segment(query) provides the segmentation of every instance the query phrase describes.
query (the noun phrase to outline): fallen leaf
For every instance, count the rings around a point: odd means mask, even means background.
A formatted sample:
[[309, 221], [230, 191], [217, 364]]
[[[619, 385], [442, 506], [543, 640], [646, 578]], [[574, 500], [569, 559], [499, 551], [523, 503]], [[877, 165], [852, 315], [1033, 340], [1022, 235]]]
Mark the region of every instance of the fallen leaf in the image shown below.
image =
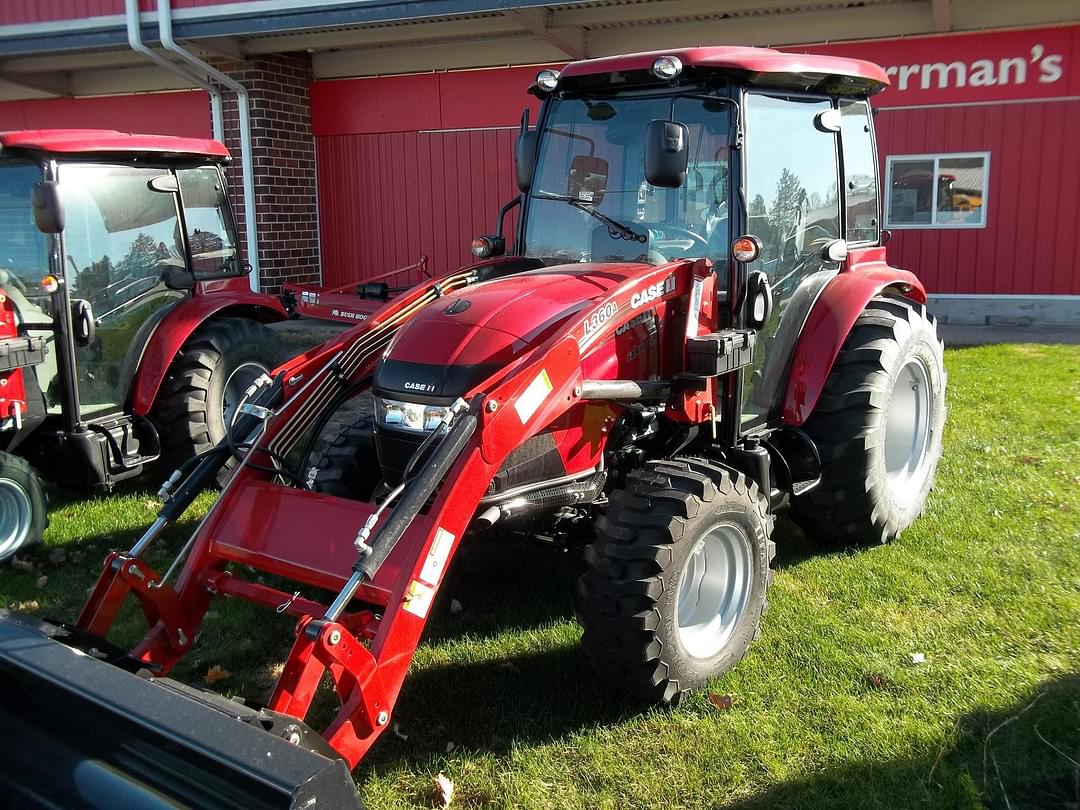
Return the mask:
[[21, 559], [15, 556], [11, 561], [11, 565], [13, 569], [23, 572], [29, 572], [33, 570], [33, 565], [30, 561]]
[[454, 783], [441, 772], [435, 778], [436, 799], [440, 802], [441, 807], [449, 807], [452, 802], [455, 788]]
[[27, 600], [13, 603], [12, 608], [18, 612], [24, 612], [37, 610], [40, 606], [37, 600]]
[[881, 689], [886, 688], [891, 685], [891, 681], [884, 675], [879, 673], [867, 673], [864, 677], [867, 684], [872, 688]]
[[925, 663], [925, 657], [924, 653], [918, 652], [916, 653], [910, 653], [911, 664], [915, 665], [921, 664]]
[[229, 678], [232, 674], [219, 665], [213, 665], [208, 670], [205, 677], [205, 681], [207, 685], [213, 685], [219, 681]]
[[452, 599], [450, 603], [450, 610], [451, 614], [457, 614], [463, 612], [463, 607], [461, 603], [456, 599]]
[[42, 575], [36, 580], [35, 584], [38, 589], [42, 589], [47, 585], [48, 581], [48, 575]]
[[151, 499], [146, 501], [144, 505], [151, 511], [156, 511], [160, 508], [161, 504], [155, 500]]
[[402, 732], [399, 723], [395, 721], [392, 726], [392, 730], [395, 735], [399, 738], [403, 740], [408, 740], [409, 735]]
[[445, 749], [445, 753], [451, 753], [456, 746], [454, 742], [450, 741], [451, 742], [447, 742]]
[[1019, 458], [1019, 462], [1024, 465], [1033, 465], [1037, 466], [1042, 464], [1043, 459], [1040, 457], [1032, 455], [1024, 455]]
[[49, 555], [49, 562], [54, 565], [58, 565], [66, 560], [67, 554], [66, 549], [58, 548], [51, 551]]
[[718, 694], [710, 693], [708, 696], [708, 700], [713, 706], [722, 711], [726, 711], [732, 708], [734, 700], [732, 695], [726, 694]]

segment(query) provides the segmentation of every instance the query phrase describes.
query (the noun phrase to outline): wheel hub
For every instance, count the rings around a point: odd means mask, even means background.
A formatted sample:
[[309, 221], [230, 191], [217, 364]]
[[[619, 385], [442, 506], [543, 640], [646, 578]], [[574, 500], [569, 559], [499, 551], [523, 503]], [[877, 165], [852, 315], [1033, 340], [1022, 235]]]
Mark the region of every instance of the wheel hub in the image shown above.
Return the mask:
[[934, 396], [929, 370], [921, 358], [911, 358], [904, 364], [895, 380], [887, 414], [885, 438], [885, 465], [890, 488], [899, 500], [907, 501], [918, 495], [924, 483], [932, 436]]
[[249, 362], [240, 365], [232, 371], [225, 384], [222, 403], [222, 417], [224, 425], [227, 431], [231, 426], [235, 417], [237, 408], [244, 398], [244, 394], [251, 385], [262, 375], [268, 373], [268, 369], [259, 363]]
[[0, 558], [18, 549], [26, 539], [29, 534], [33, 517], [31, 500], [28, 492], [18, 483], [10, 479], [0, 478]]
[[677, 597], [678, 636], [683, 647], [690, 656], [703, 659], [713, 657], [727, 644], [745, 612], [752, 586], [752, 556], [751, 545], [743, 529], [731, 523], [725, 523], [713, 528], [699, 540], [683, 565]]

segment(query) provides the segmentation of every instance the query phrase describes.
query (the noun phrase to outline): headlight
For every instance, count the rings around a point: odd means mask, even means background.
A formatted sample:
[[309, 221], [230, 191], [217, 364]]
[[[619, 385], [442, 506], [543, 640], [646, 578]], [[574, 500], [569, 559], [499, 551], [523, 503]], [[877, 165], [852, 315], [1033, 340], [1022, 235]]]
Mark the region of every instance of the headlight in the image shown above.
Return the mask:
[[432, 431], [448, 415], [452, 407], [414, 403], [374, 397], [376, 423], [380, 426], [422, 432]]

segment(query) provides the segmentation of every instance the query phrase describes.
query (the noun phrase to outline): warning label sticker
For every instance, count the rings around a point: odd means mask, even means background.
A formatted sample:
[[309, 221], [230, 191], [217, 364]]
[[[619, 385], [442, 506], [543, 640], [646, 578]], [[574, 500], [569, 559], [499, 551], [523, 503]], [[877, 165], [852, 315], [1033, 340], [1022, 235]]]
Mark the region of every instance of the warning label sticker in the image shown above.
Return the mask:
[[431, 606], [435, 591], [434, 589], [417, 580], [413, 580], [405, 594], [404, 609], [409, 612], [421, 618], [425, 618]]
[[551, 391], [553, 387], [548, 374], [544, 368], [540, 372], [518, 398], [514, 406], [523, 425], [532, 417]]
[[448, 557], [456, 536], [440, 527], [436, 531], [435, 536], [422, 569], [419, 575], [419, 579], [433, 586], [438, 585], [444, 573]]

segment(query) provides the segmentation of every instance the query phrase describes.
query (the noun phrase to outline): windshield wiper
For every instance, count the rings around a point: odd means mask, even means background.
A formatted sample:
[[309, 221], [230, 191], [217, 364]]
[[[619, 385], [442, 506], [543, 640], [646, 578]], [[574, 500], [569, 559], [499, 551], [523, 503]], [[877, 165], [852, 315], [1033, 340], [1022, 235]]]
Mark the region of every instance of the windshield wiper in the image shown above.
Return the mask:
[[595, 207], [588, 205], [577, 198], [569, 195], [564, 195], [545, 192], [536, 192], [532, 196], [536, 199], [563, 201], [595, 218], [607, 226], [611, 236], [629, 241], [634, 241], [644, 244], [648, 242], [648, 236], [637, 232], [628, 226], [617, 221], [598, 211]]

